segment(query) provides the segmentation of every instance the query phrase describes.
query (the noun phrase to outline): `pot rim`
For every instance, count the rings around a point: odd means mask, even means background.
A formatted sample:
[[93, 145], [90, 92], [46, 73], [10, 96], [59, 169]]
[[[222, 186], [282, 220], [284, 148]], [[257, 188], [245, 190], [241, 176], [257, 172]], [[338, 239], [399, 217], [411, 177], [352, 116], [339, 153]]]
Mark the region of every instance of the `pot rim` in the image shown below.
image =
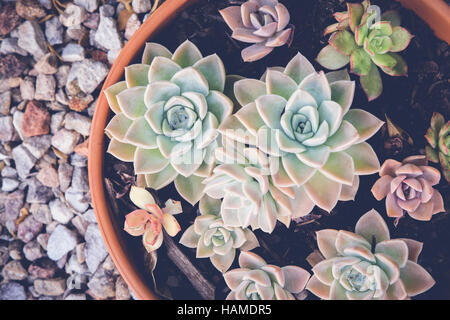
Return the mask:
[[92, 122], [91, 127], [91, 133], [89, 139], [89, 150], [88, 163], [89, 181], [93, 207], [102, 236], [111, 257], [123, 278], [137, 298], [143, 300], [153, 300], [158, 298], [148, 287], [129, 259], [124, 246], [116, 233], [105, 193], [103, 181], [104, 147], [104, 130], [110, 110], [104, 92], [105, 89], [117, 82], [122, 78], [124, 72], [124, 68], [131, 63], [135, 56], [142, 48], [151, 36], [155, 34], [172, 20], [177, 14], [188, 6], [196, 2], [198, 0], [166, 0], [142, 25], [123, 48], [110, 70], [101, 90]]
[[[89, 140], [88, 173], [92, 203], [103, 239], [111, 257], [124, 280], [137, 298], [143, 300], [155, 300], [159, 297], [150, 290], [142, 276], [138, 273], [128, 257], [123, 244], [120, 240], [113, 225], [113, 221], [105, 194], [103, 179], [104, 149], [104, 130], [110, 110], [104, 93], [105, 89], [122, 79], [125, 67], [131, 63], [137, 53], [141, 51], [148, 39], [173, 20], [178, 13], [199, 0], [166, 0], [142, 25], [123, 48], [110, 70], [101, 90], [92, 122]], [[405, 7], [413, 10], [434, 29], [437, 36], [450, 44], [450, 33], [445, 32], [450, 29], [450, 7], [442, 0], [397, 0]]]

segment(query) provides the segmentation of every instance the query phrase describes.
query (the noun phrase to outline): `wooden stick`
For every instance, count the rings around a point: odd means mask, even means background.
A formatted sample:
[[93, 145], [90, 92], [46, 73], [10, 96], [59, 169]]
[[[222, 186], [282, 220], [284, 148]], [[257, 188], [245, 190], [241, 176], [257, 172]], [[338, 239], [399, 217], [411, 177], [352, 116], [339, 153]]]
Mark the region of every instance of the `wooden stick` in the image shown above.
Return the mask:
[[167, 255], [172, 261], [187, 278], [203, 299], [208, 300], [213, 300], [215, 296], [215, 288], [197, 269], [186, 256], [187, 255], [183, 254], [171, 237], [164, 233], [164, 243], [167, 249]]

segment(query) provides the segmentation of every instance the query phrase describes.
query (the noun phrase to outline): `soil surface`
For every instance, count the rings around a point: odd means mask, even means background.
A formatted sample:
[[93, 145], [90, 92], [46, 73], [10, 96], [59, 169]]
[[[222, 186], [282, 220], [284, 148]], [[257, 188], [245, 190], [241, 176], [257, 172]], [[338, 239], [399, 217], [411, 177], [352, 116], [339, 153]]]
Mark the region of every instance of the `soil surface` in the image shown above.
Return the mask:
[[[415, 35], [407, 50], [402, 53], [409, 66], [409, 77], [391, 77], [383, 74], [384, 91], [380, 98], [369, 103], [358, 82], [353, 107], [365, 109], [383, 120], [386, 115], [411, 136], [414, 144], [410, 145], [405, 141], [388, 139], [385, 128], [368, 141], [376, 151], [381, 163], [388, 158], [401, 160], [406, 156], [423, 153], [426, 142], [424, 135], [428, 127], [433, 112], [441, 112], [446, 119], [450, 118], [449, 90], [450, 50], [446, 43], [436, 38], [430, 28], [412, 12], [404, 9], [396, 2], [385, 0], [372, 1], [383, 10], [399, 9], [402, 17], [402, 25]], [[369, 190], [379, 175], [361, 176], [360, 186], [355, 201], [340, 202], [330, 214], [316, 207], [306, 221], [297, 224], [293, 222], [289, 229], [279, 224], [272, 234], [255, 231], [262, 247], [253, 250], [269, 263], [281, 266], [293, 264], [311, 270], [305, 258], [316, 248], [315, 231], [327, 228], [353, 230], [356, 222], [362, 214], [374, 208], [384, 217], [389, 226], [392, 238], [410, 238], [424, 242], [424, 247], [418, 262], [431, 273], [437, 284], [430, 290], [414, 299], [450, 299], [450, 220], [449, 211], [435, 215], [430, 222], [420, 222], [406, 216], [394, 227], [394, 220], [386, 216], [384, 201], [376, 201]], [[248, 45], [231, 39], [231, 32], [218, 14], [218, 10], [239, 2], [222, 0], [201, 0], [196, 4], [184, 11], [152, 41], [158, 42], [173, 50], [186, 39], [193, 41], [200, 49], [204, 56], [216, 53], [222, 58], [228, 74], [237, 74], [252, 78], [260, 78], [267, 67], [284, 66], [299, 51], [312, 62], [328, 41], [322, 36], [324, 28], [334, 22], [332, 14], [337, 11], [346, 11], [343, 0], [282, 0], [291, 13], [291, 23], [296, 27], [292, 45], [278, 48], [265, 58], [253, 63], [243, 63], [239, 51]], [[158, 252], [158, 261], [155, 272], [158, 291], [165, 297], [177, 299], [195, 299], [200, 298], [187, 280], [167, 257], [164, 245]], [[228, 291], [221, 275], [212, 265], [208, 259], [195, 259], [195, 250], [180, 245], [180, 249], [190, 258], [192, 262], [216, 287], [216, 299], [224, 299]], [[136, 263], [148, 279], [148, 283], [152, 284], [145, 252], [139, 239], [131, 237], [121, 230], [135, 258]], [[106, 159], [105, 178], [120, 182], [124, 179], [116, 173], [119, 167], [132, 175], [132, 166], [120, 162], [108, 155]], [[183, 231], [194, 221], [198, 209], [183, 202], [184, 213], [177, 216]], [[124, 215], [132, 210], [127, 194], [118, 202], [118, 231], [123, 223]], [[181, 199], [172, 185], [155, 193], [163, 204], [167, 198]], [[449, 186], [443, 178], [437, 188], [444, 197], [446, 208], [450, 208]], [[308, 293], [307, 299], [316, 299], [312, 294]], [[315, 62], [316, 70], [323, 69]], [[239, 266], [236, 260], [231, 269]], [[176, 243], [181, 236], [181, 232], [175, 238]]]

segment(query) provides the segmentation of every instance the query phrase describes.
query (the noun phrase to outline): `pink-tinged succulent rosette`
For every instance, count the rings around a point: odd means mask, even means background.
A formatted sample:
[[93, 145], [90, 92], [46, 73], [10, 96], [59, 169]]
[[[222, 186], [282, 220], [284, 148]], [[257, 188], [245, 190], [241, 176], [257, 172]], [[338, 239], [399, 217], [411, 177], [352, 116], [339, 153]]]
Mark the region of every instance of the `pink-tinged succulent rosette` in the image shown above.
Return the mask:
[[233, 30], [232, 37], [237, 40], [247, 43], [252, 43], [254, 44], [242, 50], [242, 57], [244, 61], [249, 62], [255, 61], [260, 59], [272, 52], [274, 48], [285, 45], [289, 40], [293, 31], [292, 28], [287, 28], [290, 20], [290, 15], [286, 7], [276, 0], [248, 0], [240, 6], [231, 6], [220, 11], [220, 13], [229, 27]]
[[290, 266], [280, 267], [273, 265], [267, 264], [266, 261], [259, 256], [251, 252], [241, 252], [239, 259], [240, 268], [231, 270], [223, 274], [226, 283], [231, 290], [226, 300], [295, 300], [294, 294], [301, 292], [305, 287], [311, 275], [305, 270], [296, 266]]
[[411, 239], [390, 239], [389, 229], [380, 214], [373, 209], [360, 218], [355, 227], [355, 233], [343, 230], [328, 229], [317, 232], [317, 241], [320, 252], [324, 259], [312, 266], [313, 275], [305, 288], [323, 300], [404, 300], [422, 293], [430, 289], [436, 283], [430, 274], [416, 262], [422, 249], [422, 243]]
[[434, 214], [445, 211], [442, 196], [433, 186], [439, 183], [441, 175], [437, 169], [427, 165], [427, 160], [425, 156], [420, 155], [418, 156], [411, 156], [405, 159], [401, 162], [391, 159], [386, 160], [382, 166], [379, 173], [380, 177], [372, 188], [372, 192], [377, 201], [386, 197], [386, 208], [388, 217], [400, 218], [404, 216], [405, 211], [414, 219], [424, 221], [429, 221]]
[[132, 236], [142, 236], [143, 244], [147, 251], [150, 252], [156, 251], [162, 244], [163, 240], [163, 228], [170, 237], [174, 237], [181, 229], [177, 221], [173, 215], [182, 212], [180, 201], [174, 201], [170, 199], [166, 202], [164, 208], [160, 208], [156, 203], [152, 195], [147, 191], [145, 189], [133, 186], [130, 192], [130, 199], [139, 209], [127, 214], [124, 225], [124, 230]]

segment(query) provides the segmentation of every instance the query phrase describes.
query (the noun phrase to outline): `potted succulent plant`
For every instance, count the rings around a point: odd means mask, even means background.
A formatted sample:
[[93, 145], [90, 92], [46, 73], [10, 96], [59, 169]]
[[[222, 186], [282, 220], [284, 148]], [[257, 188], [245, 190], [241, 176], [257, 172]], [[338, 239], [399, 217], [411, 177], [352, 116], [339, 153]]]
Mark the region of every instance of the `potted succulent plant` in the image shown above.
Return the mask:
[[[378, 132], [383, 125], [382, 113], [401, 112], [386, 96], [393, 96], [392, 86], [401, 85], [404, 78], [386, 79], [378, 70], [392, 76], [407, 75], [408, 48], [402, 58], [398, 53], [408, 47], [415, 31], [400, 27], [400, 14], [388, 11], [383, 15], [379, 12], [378, 1], [343, 4], [327, 1], [302, 4], [324, 17], [318, 22], [304, 22], [307, 16], [294, 16], [299, 5], [296, 1], [250, 0], [237, 5], [222, 1], [213, 4], [200, 0], [166, 0], [151, 16], [125, 46], [106, 79], [94, 115], [89, 150], [89, 174], [93, 203], [101, 231], [114, 262], [136, 296], [141, 299], [192, 297], [183, 292], [198, 292], [198, 297], [237, 299], [300, 299], [304, 290], [322, 299], [406, 299], [429, 290], [435, 283], [432, 276], [417, 262], [423, 244], [413, 239], [389, 239], [394, 225], [386, 225], [387, 216], [396, 218], [395, 225], [402, 219], [417, 234], [405, 212], [414, 219], [426, 221], [445, 209], [439, 169], [428, 166], [426, 156], [410, 156], [403, 136], [385, 133], [384, 144]], [[429, 161], [439, 161], [448, 170], [444, 120], [434, 115], [427, 137]], [[439, 2], [412, 1], [405, 6], [428, 10], [419, 14], [444, 38], [441, 27], [449, 24], [449, 18], [429, 19], [438, 9], [449, 10]], [[401, 144], [398, 151], [405, 159], [401, 162], [389, 158], [393, 139]], [[353, 228], [356, 222], [355, 233], [333, 230]], [[327, 28], [331, 20], [330, 9], [337, 22]], [[402, 91], [403, 97], [413, 84], [408, 84]], [[427, 29], [418, 42], [431, 35]], [[313, 36], [310, 48], [304, 38]], [[353, 74], [360, 76], [361, 85], [356, 83]], [[377, 202], [386, 196], [386, 205]], [[373, 210], [360, 217], [375, 206], [381, 214]], [[382, 76], [386, 91], [382, 95]], [[375, 184], [374, 173], [381, 175]], [[318, 64], [311, 62], [316, 56]]]

